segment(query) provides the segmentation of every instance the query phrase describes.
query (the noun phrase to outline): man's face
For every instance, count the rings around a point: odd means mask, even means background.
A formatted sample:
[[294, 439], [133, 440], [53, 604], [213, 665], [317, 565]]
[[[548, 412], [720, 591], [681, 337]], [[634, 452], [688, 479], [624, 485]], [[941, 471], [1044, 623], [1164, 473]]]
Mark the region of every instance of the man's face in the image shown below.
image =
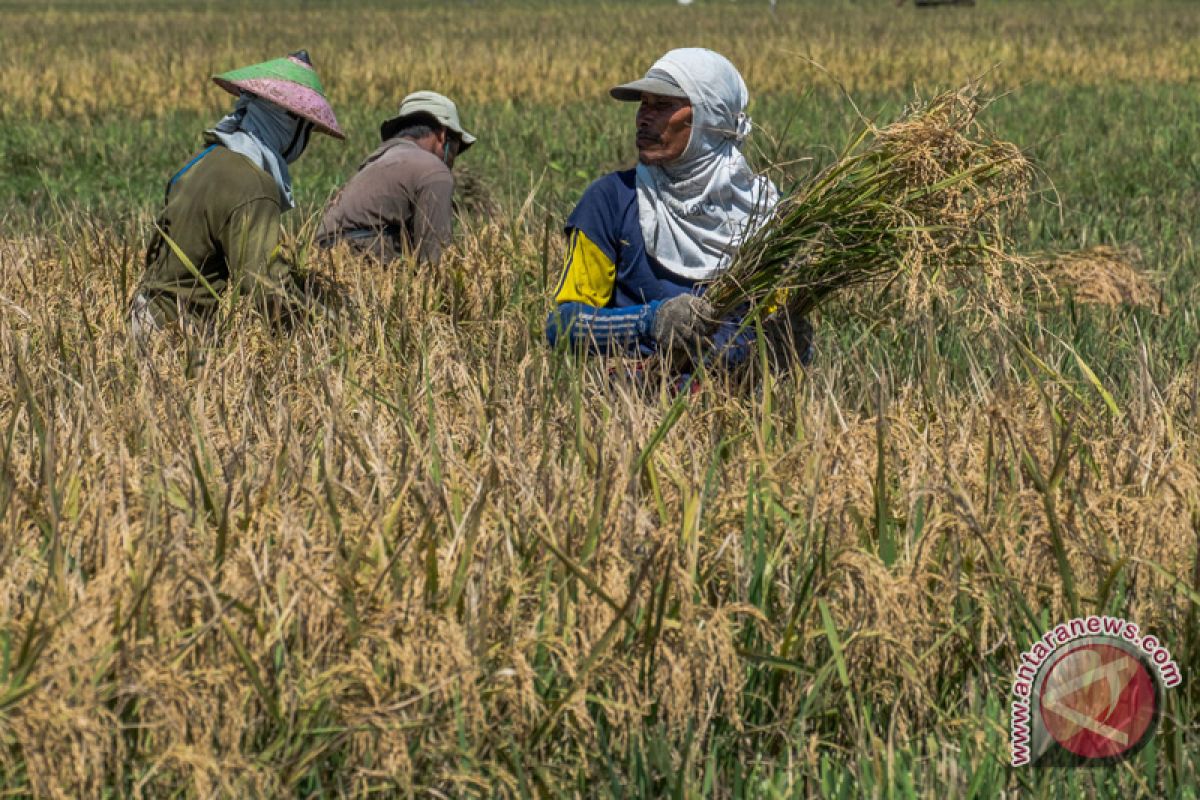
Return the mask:
[[658, 165], [667, 164], [679, 158], [685, 150], [690, 138], [693, 111], [690, 101], [686, 99], [643, 93], [636, 117], [637, 136], [636, 141], [640, 161], [647, 165]]
[[443, 127], [435, 134], [430, 151], [443, 160], [446, 165], [452, 168], [461, 149], [462, 141], [460, 137]]

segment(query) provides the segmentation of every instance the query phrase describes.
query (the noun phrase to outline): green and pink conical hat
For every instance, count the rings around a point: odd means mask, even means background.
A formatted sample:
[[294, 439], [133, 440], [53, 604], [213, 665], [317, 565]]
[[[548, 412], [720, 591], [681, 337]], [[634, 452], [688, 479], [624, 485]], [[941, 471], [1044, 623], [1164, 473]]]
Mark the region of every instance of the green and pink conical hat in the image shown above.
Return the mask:
[[212, 79], [217, 85], [236, 96], [247, 92], [270, 101], [306, 120], [312, 122], [317, 130], [339, 139], [346, 139], [325, 96], [323, 86], [314, 69], [306, 51], [301, 50], [286, 57], [256, 64], [216, 75]]

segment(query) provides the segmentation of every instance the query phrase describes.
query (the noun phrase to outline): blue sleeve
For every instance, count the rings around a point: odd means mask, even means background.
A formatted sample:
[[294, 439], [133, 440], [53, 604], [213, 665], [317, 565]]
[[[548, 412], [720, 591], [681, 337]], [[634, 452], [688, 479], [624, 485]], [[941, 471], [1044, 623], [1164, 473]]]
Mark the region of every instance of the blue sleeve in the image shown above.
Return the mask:
[[618, 353], [634, 355], [645, 355], [653, 350], [651, 326], [660, 301], [653, 301], [649, 304], [620, 308], [598, 308], [579, 302], [560, 303], [550, 312], [546, 326], [546, 336], [551, 347], [564, 340], [574, 347], [583, 347], [590, 351], [606, 355]]
[[[721, 322], [712, 339], [712, 346], [705, 356], [706, 365], [727, 369], [738, 367], [757, 354], [757, 327], [749, 324], [739, 332], [747, 308], [740, 308], [729, 318]], [[802, 317], [792, 324], [807, 326], [809, 333], [795, 339], [800, 364], [805, 367], [811, 364], [815, 356], [815, 349], [812, 341], [811, 328]], [[772, 339], [771, 331], [765, 333], [769, 350]], [[776, 347], [782, 346], [782, 342], [776, 342]]]
[[729, 369], [745, 363], [755, 352], [756, 330], [750, 325], [737, 332], [742, 323], [742, 313], [738, 312], [734, 317], [721, 322], [712, 337], [712, 345], [704, 359], [709, 366]]
[[568, 233], [573, 229], [581, 232], [604, 253], [613, 264], [619, 263], [620, 239], [622, 213], [618, 191], [620, 184], [615, 173], [596, 180], [587, 188], [567, 220], [565, 227]]

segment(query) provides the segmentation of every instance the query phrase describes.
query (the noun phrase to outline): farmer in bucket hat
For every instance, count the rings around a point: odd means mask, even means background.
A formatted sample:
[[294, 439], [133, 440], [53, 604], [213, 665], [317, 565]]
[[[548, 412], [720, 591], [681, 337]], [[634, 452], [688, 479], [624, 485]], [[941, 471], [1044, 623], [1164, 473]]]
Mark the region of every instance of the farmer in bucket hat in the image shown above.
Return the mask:
[[343, 240], [357, 251], [387, 262], [413, 252], [423, 262], [438, 263], [443, 249], [450, 242], [452, 230], [452, 197], [456, 184], [450, 167], [477, 139], [463, 128], [454, 101], [433, 91], [417, 91], [404, 98], [396, 116], [383, 122], [380, 129], [382, 144], [370, 154], [325, 211], [316, 239], [321, 246], [330, 247]]
[[[697, 360], [720, 366], [734, 366], [747, 360], [754, 348], [753, 330], [740, 330], [739, 320], [716, 320], [702, 289], [728, 265], [741, 241], [768, 219], [780, 195], [770, 179], [754, 173], [741, 151], [752, 124], [745, 111], [749, 96], [740, 73], [725, 57], [708, 49], [686, 48], [669, 51], [642, 78], [609, 90], [615, 100], [640, 103], [636, 117], [637, 168], [610, 173], [591, 184], [567, 220], [568, 254], [545, 331], [551, 346], [562, 341], [600, 353], [649, 356], [659, 352], [694, 366]], [[768, 331], [777, 340], [781, 323], [786, 322], [788, 335], [795, 329], [802, 358], [810, 358], [806, 322], [774, 320]]]
[[135, 338], [142, 342], [165, 325], [210, 317], [223, 296], [231, 290], [250, 298], [275, 321], [290, 311], [296, 292], [288, 265], [279, 258], [280, 215], [294, 206], [289, 167], [304, 151], [314, 130], [339, 139], [345, 139], [306, 51], [300, 51], [281, 58], [213, 76], [214, 83], [238, 98], [233, 111], [203, 135], [206, 147], [190, 159], [167, 183], [165, 206], [156, 223], [146, 256], [144, 274], [132, 303], [131, 322]]

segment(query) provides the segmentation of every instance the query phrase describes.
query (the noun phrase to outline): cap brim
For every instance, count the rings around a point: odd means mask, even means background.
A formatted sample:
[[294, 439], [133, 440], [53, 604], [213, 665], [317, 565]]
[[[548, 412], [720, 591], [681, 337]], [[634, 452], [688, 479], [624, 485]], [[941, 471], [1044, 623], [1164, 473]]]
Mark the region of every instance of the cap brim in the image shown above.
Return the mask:
[[628, 102], [640, 102], [643, 93], [653, 94], [659, 96], [689, 99], [686, 93], [678, 86], [661, 79], [650, 77], [645, 77], [638, 80], [617, 86], [610, 89], [610, 95], [616, 100]]
[[400, 124], [403, 118], [398, 116], [383, 121], [380, 126], [380, 135], [382, 141], [386, 141], [394, 137], [396, 133], [400, 128]]

